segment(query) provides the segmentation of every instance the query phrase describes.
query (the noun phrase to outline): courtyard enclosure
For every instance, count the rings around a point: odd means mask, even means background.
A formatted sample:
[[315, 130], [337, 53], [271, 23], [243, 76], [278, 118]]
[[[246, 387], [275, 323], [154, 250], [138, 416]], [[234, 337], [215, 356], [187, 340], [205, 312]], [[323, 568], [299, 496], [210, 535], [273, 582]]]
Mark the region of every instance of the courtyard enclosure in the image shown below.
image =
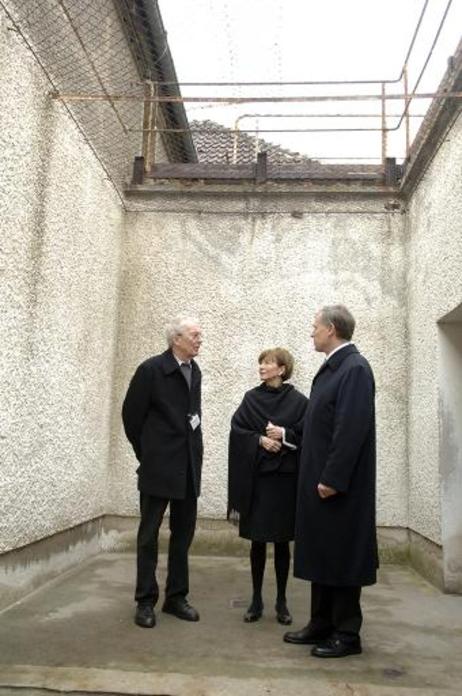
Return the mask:
[[[391, 182], [370, 167], [361, 179], [357, 169], [323, 179], [317, 164], [310, 180], [216, 181], [150, 178], [129, 185], [129, 169], [134, 156], [143, 153], [141, 129], [132, 132], [122, 149], [117, 138], [92, 139], [90, 123], [99, 125], [98, 137], [107, 135], [109, 107], [93, 112], [84, 103], [74, 107], [49, 95], [56, 82], [64, 92], [73, 70], [87, 70], [89, 56], [76, 53], [61, 75], [53, 73], [52, 41], [57, 23], [39, 23], [41, 55], [30, 52], [13, 19], [35, 3], [8, 1], [0, 8], [0, 133], [3, 164], [0, 174], [2, 208], [0, 253], [1, 391], [0, 449], [2, 484], [0, 497], [0, 606], [5, 606], [56, 573], [103, 548], [119, 549], [132, 542], [137, 513], [136, 462], [121, 430], [120, 407], [130, 378], [139, 361], [165, 348], [164, 325], [178, 311], [199, 316], [205, 339], [199, 360], [203, 373], [205, 459], [200, 517], [218, 531], [225, 529], [228, 428], [230, 417], [246, 390], [257, 384], [256, 359], [262, 348], [279, 344], [292, 350], [297, 361], [293, 382], [306, 393], [322, 358], [310, 348], [312, 314], [324, 303], [345, 302], [357, 318], [356, 344], [370, 361], [377, 379], [378, 443], [378, 521], [385, 546], [395, 545], [393, 558], [407, 558], [428, 577], [448, 591], [462, 592], [461, 452], [462, 322], [462, 246], [460, 242], [462, 138], [461, 102], [450, 96], [434, 123], [442, 123], [452, 108], [454, 116], [436, 136], [431, 123], [424, 126], [419, 150], [412, 150], [400, 185], [396, 166]], [[104, 70], [108, 87], [116, 90], [123, 60], [125, 85], [141, 79], [113, 2], [108, 0], [103, 4], [112, 38], [110, 62], [99, 53], [98, 23], [88, 41], [92, 66]], [[462, 89], [462, 53], [460, 47], [448, 71], [453, 95]], [[155, 162], [176, 168], [164, 140], [157, 138]], [[194, 146], [181, 150], [181, 166], [194, 158]], [[126, 109], [142, 119], [141, 100]], [[58, 13], [63, 4], [50, 0], [48, 6]], [[73, 18], [80, 32], [91, 31]], [[84, 120], [90, 112], [102, 118]]]

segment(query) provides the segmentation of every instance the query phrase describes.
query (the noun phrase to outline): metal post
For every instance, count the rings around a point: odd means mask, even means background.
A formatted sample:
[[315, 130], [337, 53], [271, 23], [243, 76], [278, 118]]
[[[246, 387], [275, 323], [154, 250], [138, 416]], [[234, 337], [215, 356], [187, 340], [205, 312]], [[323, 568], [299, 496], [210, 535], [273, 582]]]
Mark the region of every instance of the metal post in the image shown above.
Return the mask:
[[257, 161], [255, 169], [256, 175], [255, 173], [256, 183], [264, 183], [267, 179], [267, 153], [268, 152], [264, 151], [257, 154]]
[[257, 161], [259, 150], [259, 122], [257, 118], [256, 122], [255, 141], [255, 161]]
[[387, 140], [386, 117], [386, 85], [383, 81], [381, 85], [382, 88], [381, 93], [382, 97], [381, 101], [382, 109], [382, 126], [381, 124], [382, 132], [382, 163], [385, 169], [387, 154]]
[[[152, 153], [151, 158], [152, 165], [154, 165], [156, 160], [156, 153], [158, 134], [158, 120], [161, 113], [159, 107], [159, 103], [155, 101], [152, 117], [152, 127], [151, 152]], [[158, 86], [156, 82], [153, 85], [154, 96], [158, 94]]]
[[241, 117], [239, 116], [235, 121], [234, 127], [233, 140], [233, 150], [232, 163], [233, 165], [237, 164], [238, 145], [239, 131], [239, 122]]
[[408, 159], [410, 151], [410, 124], [409, 105], [408, 80], [408, 69], [406, 64], [403, 69], [403, 79], [404, 87], [405, 103], [404, 107], [405, 111], [405, 131], [406, 155], [406, 159]]
[[145, 98], [144, 102], [143, 119], [143, 142], [142, 151], [144, 159], [145, 171], [147, 174], [151, 169], [154, 160], [152, 151], [153, 131], [153, 121], [154, 105], [158, 103], [153, 101], [155, 95], [154, 84], [152, 81], [147, 80], [144, 89]]

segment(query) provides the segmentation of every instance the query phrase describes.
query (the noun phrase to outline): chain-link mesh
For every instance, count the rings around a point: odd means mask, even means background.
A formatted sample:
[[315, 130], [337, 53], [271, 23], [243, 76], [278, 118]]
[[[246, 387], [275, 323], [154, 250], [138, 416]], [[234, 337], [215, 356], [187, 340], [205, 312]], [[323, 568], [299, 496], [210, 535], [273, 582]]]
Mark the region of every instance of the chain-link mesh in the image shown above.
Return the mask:
[[[130, 4], [114, 0], [2, 0], [1, 4], [51, 81], [50, 91], [58, 94], [90, 143], [117, 189], [121, 192], [125, 181], [131, 174], [134, 156], [142, 154], [145, 78], [148, 70], [154, 78], [156, 65], [149, 66], [150, 56], [143, 51], [143, 45], [136, 45], [137, 31], [132, 24], [147, 22], [146, 18], [136, 13], [135, 3], [128, 13], [123, 13]], [[157, 159], [184, 160], [184, 137], [172, 136], [157, 139], [156, 155]], [[159, 109], [158, 124], [164, 126], [165, 120]], [[81, 99], [65, 99], [70, 94]], [[89, 95], [97, 96], [97, 100], [90, 100]], [[117, 99], [129, 95], [131, 99]]]

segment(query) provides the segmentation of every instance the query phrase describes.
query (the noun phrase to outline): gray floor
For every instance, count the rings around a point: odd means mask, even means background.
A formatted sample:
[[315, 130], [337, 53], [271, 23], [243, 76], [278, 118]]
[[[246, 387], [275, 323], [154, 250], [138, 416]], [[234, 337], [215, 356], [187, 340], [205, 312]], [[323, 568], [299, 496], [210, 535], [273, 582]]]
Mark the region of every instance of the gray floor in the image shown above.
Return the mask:
[[[128, 553], [101, 555], [59, 578], [0, 614], [0, 696], [18, 695], [18, 686], [28, 693], [34, 689], [97, 692], [202, 696], [279, 694], [336, 695], [453, 694], [462, 695], [462, 597], [443, 595], [408, 568], [387, 565], [381, 570], [379, 584], [364, 591], [364, 654], [333, 661], [311, 658], [308, 646], [293, 646], [281, 642], [284, 629], [276, 623], [274, 613], [274, 573], [269, 559], [265, 592], [265, 615], [257, 624], [243, 624], [242, 617], [249, 595], [249, 571], [247, 558], [191, 557], [191, 601], [201, 612], [201, 621], [195, 625], [158, 612], [155, 629], [142, 629], [132, 624], [134, 556]], [[307, 623], [308, 583], [290, 580], [289, 597], [295, 629]], [[160, 560], [160, 580], [165, 577], [165, 557]]]

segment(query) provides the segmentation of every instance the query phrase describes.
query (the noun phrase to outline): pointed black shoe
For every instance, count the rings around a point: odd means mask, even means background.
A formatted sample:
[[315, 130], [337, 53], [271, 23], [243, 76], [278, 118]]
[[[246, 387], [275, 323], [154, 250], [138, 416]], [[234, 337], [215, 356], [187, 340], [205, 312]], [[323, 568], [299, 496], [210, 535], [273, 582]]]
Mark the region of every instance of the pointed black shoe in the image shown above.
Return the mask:
[[283, 637], [284, 642], [295, 644], [300, 644], [317, 645], [329, 638], [330, 633], [321, 632], [313, 630], [308, 623], [308, 625], [297, 631], [286, 632]]
[[138, 605], [136, 609], [134, 620], [135, 624], [141, 627], [150, 628], [155, 627], [156, 621], [154, 611], [152, 606], [148, 605]]
[[253, 600], [246, 612], [243, 618], [244, 622], [249, 623], [258, 621], [262, 617], [263, 611], [263, 604], [261, 601], [257, 601]]
[[276, 613], [276, 618], [279, 624], [284, 625], [288, 625], [292, 624], [292, 617], [287, 606], [286, 602], [277, 602], [275, 607]]
[[311, 650], [311, 654], [316, 657], [325, 658], [337, 658], [360, 654], [362, 653], [361, 643], [359, 639], [347, 642], [337, 638], [331, 638], [317, 645]]
[[181, 597], [182, 598], [174, 598], [166, 599], [161, 610], [164, 612], [175, 616], [180, 619], [188, 621], [195, 622], [200, 620], [199, 614], [195, 608], [191, 606], [185, 598]]

